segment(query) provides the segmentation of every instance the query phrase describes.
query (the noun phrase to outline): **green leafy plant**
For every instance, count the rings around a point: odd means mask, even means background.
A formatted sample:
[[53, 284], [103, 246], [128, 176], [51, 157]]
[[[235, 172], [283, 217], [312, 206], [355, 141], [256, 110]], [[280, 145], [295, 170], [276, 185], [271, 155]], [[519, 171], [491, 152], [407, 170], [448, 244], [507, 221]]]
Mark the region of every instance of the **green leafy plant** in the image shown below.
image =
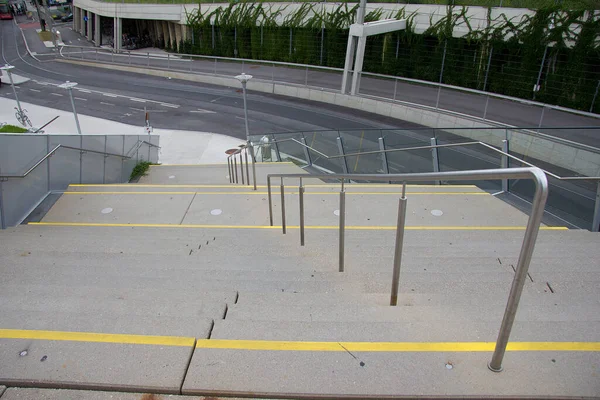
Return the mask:
[[28, 132], [28, 130], [21, 127], [6, 124], [0, 127], [0, 133], [24, 133]]
[[141, 161], [134, 167], [131, 173], [129, 180], [130, 182], [138, 180], [140, 177], [145, 176], [150, 166], [153, 165], [151, 162], [143, 161]]

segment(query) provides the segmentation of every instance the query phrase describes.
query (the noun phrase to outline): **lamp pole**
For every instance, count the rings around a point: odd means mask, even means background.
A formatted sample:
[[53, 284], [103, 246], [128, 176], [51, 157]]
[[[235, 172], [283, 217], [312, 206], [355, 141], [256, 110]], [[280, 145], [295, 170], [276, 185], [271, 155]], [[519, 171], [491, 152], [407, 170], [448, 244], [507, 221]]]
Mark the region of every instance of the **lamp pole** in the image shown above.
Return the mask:
[[72, 105], [74, 117], [76, 124], [77, 130], [79, 135], [81, 135], [81, 131], [76, 109], [72, 92], [73, 88], [79, 84], [75, 82], [66, 81], [66, 82], [58, 86], [58, 87], [69, 90], [68, 91], [70, 96], [70, 98]]
[[[6, 72], [9, 78], [13, 91], [17, 105], [19, 115], [23, 115], [23, 113], [17, 94], [13, 80], [11, 72], [11, 70], [15, 68], [14, 66], [8, 64], [4, 65], [6, 66], [0, 67], [1, 70]], [[18, 121], [25, 125], [21, 120]]]
[[241, 82], [243, 90], [243, 98], [245, 127], [247, 144], [250, 149], [250, 155], [252, 160], [252, 164], [253, 180], [254, 190], [257, 190], [256, 179], [256, 173], [255, 162], [254, 149], [250, 141], [249, 136], [250, 136], [249, 131], [246, 94], [246, 85], [249, 80], [252, 79], [252, 75], [248, 75], [243, 73], [235, 77], [237, 79]]

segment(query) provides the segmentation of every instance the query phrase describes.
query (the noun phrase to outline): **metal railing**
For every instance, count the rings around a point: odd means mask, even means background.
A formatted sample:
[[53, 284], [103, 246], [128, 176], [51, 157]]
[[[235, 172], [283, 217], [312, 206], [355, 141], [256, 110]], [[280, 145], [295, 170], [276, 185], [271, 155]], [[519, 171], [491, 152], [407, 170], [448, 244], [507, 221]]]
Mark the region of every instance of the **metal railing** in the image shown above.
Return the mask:
[[[360, 96], [382, 99], [418, 108], [432, 109], [438, 112], [472, 118], [501, 126], [510, 126], [514, 113], [519, 114], [524, 105], [535, 106], [539, 112], [530, 116], [528, 123], [538, 129], [544, 127], [544, 120], [552, 112], [560, 112], [560, 118], [570, 124], [578, 120], [589, 125], [590, 119], [600, 121], [600, 115], [592, 113], [494, 93], [440, 83], [388, 75], [362, 72], [363, 80], [370, 81], [369, 85], [358, 86]], [[343, 68], [250, 59], [174, 53], [161, 54], [146, 52], [123, 50], [116, 52], [112, 49], [103, 49], [81, 46], [64, 45], [60, 50], [60, 55], [65, 58], [153, 68], [226, 77], [231, 77], [241, 72], [246, 72], [249, 66], [264, 66], [269, 68], [253, 70], [254, 81], [266, 83], [308, 87], [331, 92], [340, 92]], [[440, 97], [450, 91], [463, 93], [475, 96], [474, 105], [486, 104], [481, 110], [474, 111], [470, 108], [452, 109], [440, 107]], [[502, 115], [489, 115], [489, 99], [500, 101], [506, 110]], [[419, 95], [412, 97], [407, 89], [398, 90], [398, 85], [405, 85]], [[519, 115], [512, 124], [517, 125], [522, 124], [523, 115]], [[463, 101], [450, 101], [452, 107], [460, 107]], [[434, 89], [429, 93], [423, 93], [422, 86]], [[494, 110], [498, 109], [498, 104], [494, 105]], [[395, 81], [392, 86], [388, 81]]]
[[[0, 229], [7, 229], [6, 217], [4, 213], [5, 209], [5, 205], [1, 188], [2, 182], [6, 182], [10, 179], [22, 179], [28, 176], [47, 160], [49, 160], [58, 150], [63, 149], [78, 151], [80, 155], [79, 160], [79, 182], [82, 183], [83, 165], [82, 167], [83, 155], [87, 153], [96, 154], [103, 156], [106, 164], [106, 157], [115, 157], [121, 159], [121, 165], [127, 160], [133, 159], [137, 151], [144, 145], [148, 145], [149, 152], [151, 147], [160, 148], [160, 146], [144, 140], [138, 140], [134, 146], [125, 154], [120, 154], [104, 151], [94, 150], [86, 148], [69, 146], [61, 144], [56, 145], [30, 167], [21, 173], [0, 174]], [[51, 192], [50, 185], [50, 176], [47, 180], [48, 187], [46, 195]], [[23, 218], [29, 214], [27, 212]], [[103, 175], [103, 181], [105, 176]]]
[[[239, 184], [238, 171], [238, 164], [239, 168], [242, 185], [251, 185], [248, 158], [248, 150], [251, 146], [248, 143], [243, 145], [240, 145], [238, 150], [228, 155], [227, 159], [229, 180], [232, 183]], [[253, 190], [257, 190], [255, 160], [256, 157], [252, 156], [253, 152], [251, 147], [251, 157], [253, 176]], [[246, 179], [244, 179], [244, 160], [245, 162]], [[238, 158], [235, 156], [239, 157], [239, 164], [238, 162]]]
[[525, 179], [532, 180], [535, 185], [535, 194], [533, 199], [532, 206], [519, 256], [515, 274], [493, 356], [488, 366], [491, 371], [498, 372], [502, 371], [502, 362], [528, 271], [543, 214], [548, 192], [548, 182], [544, 171], [538, 168], [515, 168], [511, 169], [499, 169], [425, 173], [377, 175], [373, 174], [326, 174], [318, 175], [296, 174], [267, 174], [270, 225], [273, 226], [273, 209], [271, 191], [271, 178], [281, 178], [280, 192], [281, 194], [282, 230], [286, 234], [284, 183], [284, 179], [295, 178], [300, 178], [299, 192], [300, 200], [300, 225], [301, 245], [304, 245], [304, 204], [303, 199], [304, 187], [301, 179], [316, 179], [339, 180], [341, 184], [339, 212], [339, 271], [344, 272], [345, 238], [345, 193], [344, 182], [352, 180], [365, 180], [377, 182], [386, 182], [390, 181], [403, 182], [402, 194], [399, 203], [393, 266], [392, 290], [390, 300], [390, 305], [396, 305], [400, 280], [401, 258], [405, 225], [406, 199], [405, 185], [409, 182], [430, 181], [451, 181], [503, 179]]
[[[404, 152], [419, 150], [432, 150], [432, 169], [435, 173], [440, 171], [440, 163], [438, 155], [438, 149], [463, 147], [472, 146], [481, 146], [501, 156], [500, 164], [502, 168], [509, 168], [509, 159], [520, 163], [526, 166], [540, 169], [548, 176], [560, 181], [585, 181], [596, 182], [596, 193], [594, 201], [594, 210], [592, 220], [592, 231], [598, 232], [600, 229], [600, 176], [560, 176], [523, 159], [515, 156], [509, 153], [509, 140], [503, 140], [502, 150], [481, 141], [474, 141], [444, 144], [437, 144], [434, 137], [432, 140], [433, 144], [424, 146], [416, 146], [390, 149], [386, 149], [384, 141], [379, 138], [380, 150], [353, 152], [348, 153], [344, 151], [344, 147], [339, 137], [340, 142], [338, 147], [342, 154], [334, 155], [328, 155], [306, 144], [305, 140], [300, 141], [294, 138], [287, 138], [270, 141], [266, 143], [260, 142], [254, 145], [260, 148], [273, 146], [276, 150], [277, 154], [277, 159], [281, 161], [281, 155], [278, 145], [283, 143], [290, 142], [301, 147], [304, 151], [305, 161], [308, 165], [312, 165], [312, 158], [310, 157], [309, 150], [314, 153], [327, 160], [343, 159], [342, 168], [344, 172], [348, 174], [347, 157], [356, 157], [372, 155], [381, 155], [382, 169], [384, 173], [389, 174], [387, 154], [391, 153]], [[508, 193], [510, 190], [507, 178], [502, 181], [502, 191]], [[368, 180], [363, 176], [362, 180]], [[393, 179], [385, 179], [389, 182]]]

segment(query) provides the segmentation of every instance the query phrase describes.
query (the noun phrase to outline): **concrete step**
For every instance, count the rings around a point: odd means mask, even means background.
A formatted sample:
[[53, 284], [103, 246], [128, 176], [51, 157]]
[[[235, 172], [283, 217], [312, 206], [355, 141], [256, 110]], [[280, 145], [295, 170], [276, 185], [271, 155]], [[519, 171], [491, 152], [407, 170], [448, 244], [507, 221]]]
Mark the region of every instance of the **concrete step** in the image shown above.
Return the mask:
[[[225, 164], [181, 165], [169, 165], [151, 166], [147, 174], [139, 179], [139, 184], [224, 184], [229, 183], [229, 173], [225, 156], [224, 157]], [[257, 184], [266, 184], [266, 175], [272, 173], [307, 173], [303, 170], [292, 163], [256, 163], [256, 176]], [[238, 179], [241, 184], [241, 175], [238, 164]], [[250, 174], [252, 174], [252, 167], [250, 164]], [[247, 173], [244, 167], [244, 175]]]
[[[324, 307], [320, 306], [282, 306], [275, 304], [268, 306], [234, 305], [228, 309], [226, 319], [235, 320], [268, 321], [321, 321], [344, 322], [401, 322], [424, 321], [501, 321], [506, 303], [485, 303], [481, 299], [479, 304], [475, 305], [452, 306], [402, 306], [398, 307], [380, 306], [341, 305]], [[521, 304], [515, 321], [600, 321], [600, 305], [592, 306], [588, 304], [561, 304], [548, 301], [545, 305], [532, 304]]]
[[594, 352], [509, 352], [506, 357], [502, 374], [494, 374], [486, 366], [492, 357], [489, 352], [368, 352], [346, 351], [340, 347], [339, 351], [286, 351], [219, 349], [207, 348], [197, 349], [194, 353], [183, 387], [183, 394], [214, 395], [243, 395], [270, 397], [286, 396], [291, 398], [306, 397], [311, 398], [376, 397], [395, 398], [400, 394], [410, 393], [414, 397], [466, 397], [510, 396], [521, 398], [528, 396], [547, 398], [555, 396], [596, 396], [598, 392], [595, 366], [599, 357]]
[[[239, 340], [293, 341], [360, 342], [467, 342], [478, 341], [495, 342], [501, 325], [495, 321], [446, 321], [376, 322], [355, 321], [351, 322], [317, 321], [257, 321], [227, 319], [215, 321], [210, 339]], [[600, 340], [600, 321], [522, 321], [514, 325], [511, 335], [511, 341], [580, 341], [587, 342]]]
[[[99, 193], [106, 192], [110, 193], [149, 192], [155, 193], [168, 192], [198, 192], [198, 194], [227, 193], [236, 193], [245, 192], [263, 195], [268, 194], [266, 185], [258, 185], [255, 192], [252, 185], [233, 184], [229, 183], [215, 184], [154, 184], [128, 183], [126, 184], [71, 184], [67, 189], [68, 193], [76, 192], [84, 194], [88, 192]], [[454, 195], [468, 193], [479, 195], [488, 195], [488, 193], [473, 185], [407, 185], [407, 195], [420, 196], [426, 194]], [[375, 195], [391, 194], [400, 196], [402, 191], [402, 185], [378, 184], [347, 184], [343, 187], [347, 195], [367, 193]], [[306, 195], [321, 194], [339, 195], [340, 189], [340, 184], [320, 184], [310, 180], [303, 184]], [[285, 193], [298, 194], [298, 186], [285, 184]], [[273, 194], [280, 194], [280, 183], [273, 180], [271, 189]]]
[[[1, 400], [25, 400], [29, 399], [44, 400], [137, 400], [161, 400], [166, 398], [162, 396], [148, 393], [131, 393], [90, 390], [60, 389], [21, 388], [12, 387], [7, 390]], [[174, 395], [169, 395], [168, 400], [198, 400], [197, 397], [182, 396]]]

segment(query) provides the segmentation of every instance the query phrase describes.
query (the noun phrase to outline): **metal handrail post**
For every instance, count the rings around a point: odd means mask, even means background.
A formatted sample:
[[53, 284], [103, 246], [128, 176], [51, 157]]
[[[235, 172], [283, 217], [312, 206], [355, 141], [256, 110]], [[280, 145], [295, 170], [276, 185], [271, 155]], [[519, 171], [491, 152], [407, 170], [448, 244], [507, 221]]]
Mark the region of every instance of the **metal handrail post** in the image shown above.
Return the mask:
[[344, 267], [345, 261], [344, 259], [345, 253], [345, 198], [344, 179], [342, 179], [342, 184], [340, 194], [339, 222], [339, 272], [344, 272]]
[[250, 183], [249, 167], [248, 162], [248, 151], [247, 146], [244, 150], [244, 156], [245, 158], [246, 170], [247, 184], [249, 187]]
[[242, 185], [245, 185], [244, 172], [243, 155], [241, 149], [239, 154], [240, 166], [240, 172], [242, 183]]
[[270, 226], [273, 226], [273, 209], [272, 202], [271, 185], [271, 181], [270, 177], [267, 177], [268, 196], [269, 212]]
[[379, 148], [381, 152], [382, 166], [382, 168], [385, 174], [389, 174], [389, 166], [387, 158], [387, 154], [385, 151], [385, 141], [383, 137], [379, 137], [381, 138], [378, 138]]
[[312, 166], [312, 162], [311, 158], [306, 141], [306, 140], [303, 133], [302, 136], [301, 141], [304, 146], [303, 145], [303, 149], [306, 161], [308, 166]]
[[281, 178], [280, 192], [281, 198], [282, 226], [282, 230], [283, 234], [286, 234], [286, 230], [285, 209], [285, 198], [284, 189], [283, 178]]
[[347, 163], [347, 159], [345, 155], [345, 152], [342, 139], [340, 135], [337, 138], [337, 143], [339, 152], [341, 157], [342, 163], [342, 168], [344, 173], [348, 175], [349, 171]]
[[391, 292], [390, 303], [391, 306], [396, 306], [398, 297], [401, 264], [405, 227], [407, 202], [406, 193], [406, 182], [403, 182], [402, 195], [399, 201], [397, 224], [395, 247], [393, 266], [393, 272]]
[[235, 182], [237, 185], [238, 181], [238, 176], [237, 167], [237, 163], [235, 155], [233, 155], [234, 168], [235, 176]]
[[[432, 154], [433, 172], [440, 172], [439, 156], [437, 147], [432, 147], [431, 150]], [[434, 137], [430, 139], [431, 146], [437, 146], [437, 138]], [[441, 185], [441, 181], [438, 180], [434, 182], [437, 185]]]
[[494, 353], [492, 359], [488, 365], [489, 369], [495, 372], [502, 372], [502, 362], [516, 314], [524, 285], [527, 278], [528, 270], [533, 253], [535, 244], [544, 212], [544, 206], [546, 202], [548, 194], [548, 183], [547, 178], [543, 171], [539, 169], [531, 169], [530, 172], [536, 185], [535, 194], [532, 203], [531, 214], [529, 218], [522, 245], [517, 265], [515, 274], [497, 341]]
[[600, 181], [598, 181], [597, 184], [597, 190], [595, 200], [595, 204], [593, 217], [592, 224], [592, 232], [599, 232], [600, 230]]
[[253, 145], [250, 143], [250, 155], [252, 164], [253, 180], [253, 190], [255, 191], [257, 190], [256, 173], [256, 162], [255, 158], [254, 149]]
[[[508, 140], [502, 140], [502, 151], [506, 154], [502, 154], [501, 159], [501, 167], [504, 168], [509, 168], [509, 159], [507, 155], [509, 152], [509, 144]], [[506, 193], [509, 192], [509, 184], [508, 179], [503, 179], [502, 182], [502, 191]]]
[[231, 178], [231, 172], [230, 157], [227, 157], [228, 172], [229, 182], [232, 183]]
[[304, 210], [304, 189], [305, 189], [302, 183], [302, 178], [300, 178], [299, 189], [299, 196], [300, 218], [300, 242], [301, 246], [305, 246], [305, 237]]
[[274, 134], [272, 134], [272, 137], [275, 145], [275, 149], [277, 162], [281, 162], [282, 161], [278, 145], [277, 141]]

